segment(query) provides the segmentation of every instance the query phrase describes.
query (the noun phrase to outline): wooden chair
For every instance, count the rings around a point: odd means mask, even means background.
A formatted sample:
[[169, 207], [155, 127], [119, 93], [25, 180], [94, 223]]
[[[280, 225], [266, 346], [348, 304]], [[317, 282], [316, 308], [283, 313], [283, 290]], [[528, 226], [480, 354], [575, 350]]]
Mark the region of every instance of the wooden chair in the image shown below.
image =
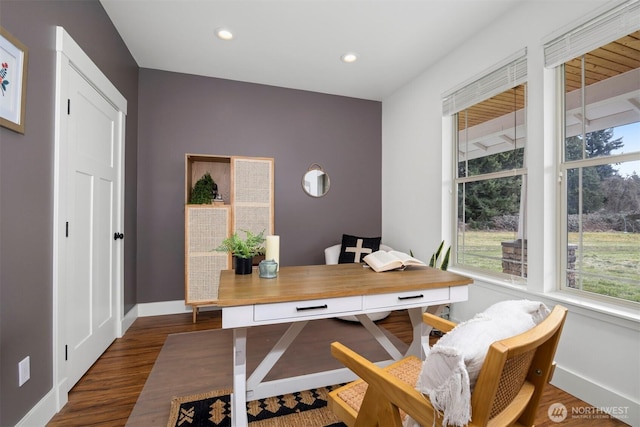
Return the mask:
[[[471, 396], [471, 421], [468, 426], [498, 426], [517, 425], [532, 426], [545, 384], [551, 379], [555, 365], [553, 360], [567, 312], [566, 308], [556, 305], [549, 315], [538, 325], [526, 332], [494, 343], [490, 346]], [[338, 342], [331, 344], [332, 355], [361, 378], [331, 392], [329, 396], [329, 405], [336, 415], [350, 427], [378, 426], [383, 427], [401, 427], [404, 415], [408, 414], [422, 426], [442, 425], [442, 415], [435, 410], [427, 397], [415, 389], [415, 384], [423, 363], [417, 357], [409, 356], [384, 368], [380, 368]], [[456, 324], [425, 312], [422, 319], [428, 324], [444, 332], [450, 331]]]

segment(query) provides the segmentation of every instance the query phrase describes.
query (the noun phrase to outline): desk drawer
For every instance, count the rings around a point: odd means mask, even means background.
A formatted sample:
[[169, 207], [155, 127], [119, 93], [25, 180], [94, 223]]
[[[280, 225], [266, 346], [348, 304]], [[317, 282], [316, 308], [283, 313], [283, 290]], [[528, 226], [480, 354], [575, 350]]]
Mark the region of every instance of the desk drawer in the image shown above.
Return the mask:
[[337, 314], [354, 311], [358, 311], [362, 310], [362, 296], [353, 296], [355, 297], [331, 298], [318, 300], [298, 301], [282, 303], [264, 304], [254, 305], [254, 321], [260, 321], [282, 319], [302, 319], [314, 316], [327, 317], [332, 317], [333, 314]]
[[363, 305], [365, 310], [377, 308], [384, 308], [393, 310], [405, 307], [418, 306], [426, 306], [439, 303], [443, 301], [448, 301], [450, 297], [448, 288], [440, 288], [436, 289], [420, 290], [413, 291], [399, 292], [390, 294], [368, 295], [364, 297]]

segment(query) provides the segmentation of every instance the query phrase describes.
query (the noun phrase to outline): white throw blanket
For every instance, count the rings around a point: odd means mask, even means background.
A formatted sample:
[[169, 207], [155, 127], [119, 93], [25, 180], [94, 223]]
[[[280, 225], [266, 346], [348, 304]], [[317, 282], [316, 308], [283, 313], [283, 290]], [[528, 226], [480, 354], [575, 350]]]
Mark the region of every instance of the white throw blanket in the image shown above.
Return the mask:
[[[430, 350], [425, 359], [416, 387], [421, 392], [427, 395], [436, 410], [443, 413], [443, 425], [464, 426], [472, 419], [470, 399], [474, 386], [490, 345], [494, 342], [517, 335], [530, 329], [539, 323], [548, 315], [549, 311], [545, 305], [539, 302], [524, 300], [498, 302], [466, 322], [459, 324], [451, 331], [443, 336]], [[419, 427], [413, 419], [406, 417], [403, 424], [406, 427]]]

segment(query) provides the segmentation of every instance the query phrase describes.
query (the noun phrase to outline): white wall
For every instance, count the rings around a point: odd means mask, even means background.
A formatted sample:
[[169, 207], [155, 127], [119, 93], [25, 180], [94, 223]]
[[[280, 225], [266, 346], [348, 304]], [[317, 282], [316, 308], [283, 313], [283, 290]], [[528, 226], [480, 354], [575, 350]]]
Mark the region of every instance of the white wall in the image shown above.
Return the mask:
[[452, 315], [459, 320], [466, 319], [496, 301], [514, 298], [539, 299], [551, 306], [561, 301], [570, 311], [556, 358], [558, 363], [554, 384], [594, 406], [621, 406], [629, 408], [621, 418], [632, 425], [640, 425], [640, 327], [638, 312], [616, 312], [600, 305], [591, 307], [558, 293], [541, 294], [555, 289], [556, 232], [555, 225], [555, 147], [553, 138], [554, 94], [554, 73], [543, 68], [543, 43], [553, 35], [559, 35], [600, 10], [621, 2], [568, 0], [564, 1], [526, 1], [431, 67], [409, 84], [383, 101], [382, 230], [383, 240], [395, 248], [409, 250], [422, 259], [428, 258], [442, 238], [451, 243], [451, 148], [447, 120], [443, 121], [441, 104], [442, 94], [470, 80], [526, 46], [528, 54], [528, 163], [529, 167], [528, 244], [529, 268], [528, 289], [498, 285], [476, 278], [468, 302], [455, 305]]

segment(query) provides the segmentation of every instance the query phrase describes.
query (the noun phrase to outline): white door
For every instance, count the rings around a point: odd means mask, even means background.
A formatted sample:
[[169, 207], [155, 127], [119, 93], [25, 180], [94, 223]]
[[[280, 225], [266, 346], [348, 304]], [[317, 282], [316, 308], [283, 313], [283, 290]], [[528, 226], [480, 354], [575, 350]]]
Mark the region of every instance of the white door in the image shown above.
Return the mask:
[[120, 237], [124, 222], [124, 153], [127, 101], [62, 27], [56, 27], [56, 99], [54, 183], [53, 320], [54, 346], [53, 351], [56, 410], [60, 410], [68, 400], [68, 392], [123, 330], [123, 272], [124, 246]]
[[67, 127], [68, 133], [67, 147], [68, 225], [66, 233], [67, 254], [66, 267], [68, 280], [65, 292], [67, 310], [65, 318], [67, 334], [66, 352], [68, 381], [69, 388], [76, 383], [113, 341], [116, 337], [116, 306], [114, 281], [117, 276], [116, 245], [121, 242], [114, 239], [114, 234], [121, 232], [116, 228], [118, 215], [116, 199], [116, 192], [119, 187], [119, 137], [118, 124], [119, 112], [74, 69], [70, 66], [68, 93]]

